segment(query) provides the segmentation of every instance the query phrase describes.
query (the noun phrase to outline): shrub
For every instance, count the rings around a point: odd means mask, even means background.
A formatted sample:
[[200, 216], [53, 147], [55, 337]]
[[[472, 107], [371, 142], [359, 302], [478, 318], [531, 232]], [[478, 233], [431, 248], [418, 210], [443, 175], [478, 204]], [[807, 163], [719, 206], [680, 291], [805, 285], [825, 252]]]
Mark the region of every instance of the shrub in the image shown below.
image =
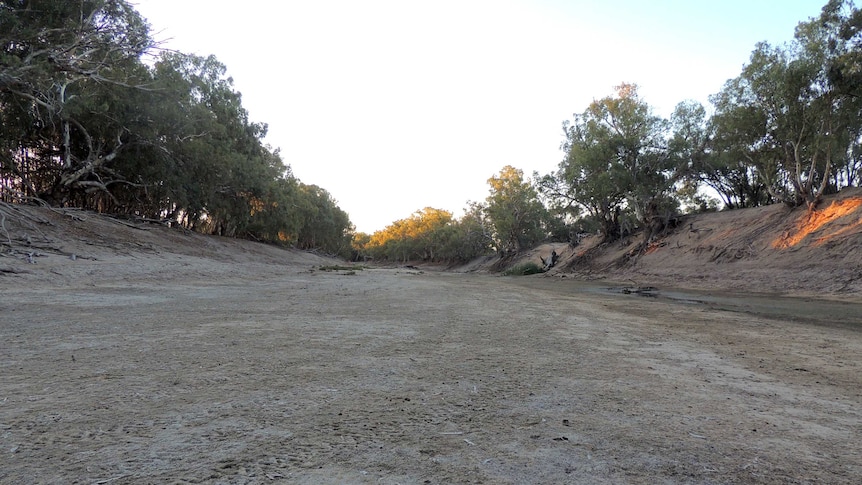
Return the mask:
[[318, 269], [325, 272], [336, 271], [352, 271], [355, 273], [358, 269], [360, 271], [364, 269], [362, 266], [354, 265], [350, 266], [336, 265], [331, 265], [327, 266], [322, 266]]
[[543, 271], [540, 266], [533, 262], [524, 263], [518, 264], [510, 268], [503, 272], [503, 275], [508, 276], [522, 276], [542, 273]]

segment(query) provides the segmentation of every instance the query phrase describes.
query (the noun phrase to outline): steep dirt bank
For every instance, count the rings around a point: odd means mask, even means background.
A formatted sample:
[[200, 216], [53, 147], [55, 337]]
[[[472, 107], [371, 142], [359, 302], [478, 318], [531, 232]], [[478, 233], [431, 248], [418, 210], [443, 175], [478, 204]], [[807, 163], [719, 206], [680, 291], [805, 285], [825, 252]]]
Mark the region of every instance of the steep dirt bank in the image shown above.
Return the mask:
[[862, 188], [845, 190], [824, 200], [812, 214], [804, 208], [792, 210], [780, 204], [765, 207], [685, 216], [669, 234], [653, 242], [643, 255], [636, 252], [642, 240], [639, 234], [600, 247], [597, 236], [590, 237], [574, 248], [566, 244], [545, 245], [524, 255], [523, 259], [538, 262], [555, 250], [561, 255], [561, 262], [546, 275], [597, 280], [610, 280], [625, 284], [743, 292], [755, 292], [856, 300], [862, 299]]
[[[575, 247], [565, 244], [547, 244], [526, 253], [514, 262], [532, 261], [541, 264], [540, 257], [547, 258], [554, 249], [561, 257], [558, 266], [545, 275], [610, 281], [625, 285], [780, 294], [833, 299], [862, 300], [862, 189], [847, 189], [824, 200], [813, 214], [802, 208], [791, 210], [783, 205], [685, 216], [670, 233], [657, 240], [643, 253], [637, 253], [641, 239], [639, 234], [600, 247], [598, 237], [588, 237]], [[14, 274], [24, 278], [75, 279], [100, 272], [94, 267], [109, 266], [117, 273], [129, 272], [136, 275], [186, 272], [204, 277], [221, 275], [224, 262], [243, 263], [230, 270], [267, 274], [288, 262], [335, 263], [325, 257], [227, 238], [210, 237], [151, 224], [136, 223], [75, 210], [62, 210], [9, 205], [0, 208], [0, 276]], [[492, 271], [499, 261], [492, 256], [455, 269], [460, 272]], [[210, 264], [191, 264], [206, 261]]]
[[265, 276], [280, 273], [285, 266], [298, 264], [313, 265], [331, 264], [339, 262], [324, 256], [236, 239], [205, 235], [155, 224], [116, 218], [74, 209], [55, 209], [27, 206], [1, 205], [0, 211], [0, 283], [28, 284], [40, 281], [49, 281], [54, 283], [89, 284], [96, 282], [128, 279], [136, 281], [183, 277], [206, 279], [235, 275]]

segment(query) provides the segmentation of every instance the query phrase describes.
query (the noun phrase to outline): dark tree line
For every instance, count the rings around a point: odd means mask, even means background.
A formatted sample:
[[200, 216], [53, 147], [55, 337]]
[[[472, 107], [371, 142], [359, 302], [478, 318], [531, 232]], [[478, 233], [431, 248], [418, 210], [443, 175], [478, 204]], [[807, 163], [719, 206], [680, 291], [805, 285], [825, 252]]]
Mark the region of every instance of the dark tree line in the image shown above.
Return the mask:
[[251, 121], [225, 67], [214, 57], [201, 57], [175, 52], [163, 52], [147, 64], [144, 59], [159, 52], [146, 22], [127, 0], [3, 0], [0, 4], [0, 200], [7, 202], [40, 202], [160, 220], [204, 232], [314, 248], [348, 255], [352, 228], [348, 217], [325, 190], [299, 182], [275, 150], [263, 143], [267, 125]]

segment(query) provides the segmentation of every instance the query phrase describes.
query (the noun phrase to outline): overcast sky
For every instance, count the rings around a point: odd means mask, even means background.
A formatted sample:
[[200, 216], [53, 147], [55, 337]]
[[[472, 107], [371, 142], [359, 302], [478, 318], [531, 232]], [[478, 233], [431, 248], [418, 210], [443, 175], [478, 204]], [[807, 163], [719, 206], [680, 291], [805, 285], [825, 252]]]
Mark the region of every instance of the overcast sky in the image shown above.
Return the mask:
[[450, 211], [459, 217], [468, 200], [483, 200], [488, 194], [487, 179], [509, 164], [528, 174], [552, 172], [561, 159], [562, 121], [585, 110], [590, 101], [612, 94], [621, 81], [639, 84], [642, 97], [666, 117], [677, 103], [691, 98], [708, 105], [708, 96], [718, 91], [727, 79], [736, 77], [759, 40], [779, 44], [791, 40], [796, 24], [818, 14], [826, 0], [491, 0], [436, 0], [432, 1], [328, 0], [133, 0], [165, 47], [200, 55], [213, 54], [227, 66], [252, 120], [269, 124], [268, 143], [278, 148], [298, 179], [327, 189], [361, 232], [372, 232], [427, 206]]

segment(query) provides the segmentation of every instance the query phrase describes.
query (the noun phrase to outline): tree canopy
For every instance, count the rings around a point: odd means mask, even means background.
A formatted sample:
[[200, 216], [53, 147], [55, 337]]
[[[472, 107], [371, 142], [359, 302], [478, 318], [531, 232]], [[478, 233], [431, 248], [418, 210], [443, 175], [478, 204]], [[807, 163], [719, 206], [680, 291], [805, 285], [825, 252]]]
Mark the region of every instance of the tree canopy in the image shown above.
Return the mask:
[[778, 200], [793, 206], [806, 204], [813, 209], [824, 194], [837, 191], [843, 186], [858, 185], [861, 180], [859, 148], [862, 125], [859, 83], [861, 39], [859, 28], [862, 17], [851, 1], [831, 0], [823, 9], [820, 17], [799, 24], [793, 42], [780, 47], [761, 42], [756, 46], [749, 62], [738, 77], [730, 80], [712, 99], [716, 109], [713, 122], [716, 145], [731, 164], [735, 163], [749, 174], [750, 185], [762, 184], [770, 196], [765, 201]]
[[[647, 225], [665, 215], [666, 206], [675, 206], [669, 194], [688, 169], [690, 159], [683, 156], [685, 135], [680, 133], [674, 154], [669, 143], [670, 122], [655, 115], [651, 107], [639, 96], [637, 86], [625, 83], [617, 87], [617, 95], [596, 100], [581, 114], [563, 124], [566, 140], [561, 147], [566, 154], [556, 173], [545, 176], [540, 182], [545, 194], [556, 201], [558, 205], [583, 207], [599, 223], [605, 239], [617, 238], [623, 230], [621, 216], [624, 210], [630, 211], [640, 223]], [[676, 117], [689, 116], [697, 109], [683, 104], [677, 111]]]
[[524, 179], [523, 171], [507, 165], [496, 175], [489, 179], [490, 193], [486, 200], [485, 212], [493, 230], [494, 240], [497, 250], [503, 252], [518, 251], [529, 248], [547, 237], [546, 225], [549, 218], [549, 213], [541, 201], [534, 185]]
[[70, 206], [155, 219], [209, 233], [243, 237], [349, 255], [352, 227], [347, 215], [324, 189], [299, 183], [276, 151], [263, 142], [268, 126], [251, 121], [226, 69], [214, 56], [202, 57], [176, 52], [163, 52], [150, 64], [143, 62], [144, 56], [158, 54], [147, 23], [127, 0], [87, 0], [76, 2], [54, 0], [0, 2], [0, 200], [11, 202], [41, 202], [58, 206]]

